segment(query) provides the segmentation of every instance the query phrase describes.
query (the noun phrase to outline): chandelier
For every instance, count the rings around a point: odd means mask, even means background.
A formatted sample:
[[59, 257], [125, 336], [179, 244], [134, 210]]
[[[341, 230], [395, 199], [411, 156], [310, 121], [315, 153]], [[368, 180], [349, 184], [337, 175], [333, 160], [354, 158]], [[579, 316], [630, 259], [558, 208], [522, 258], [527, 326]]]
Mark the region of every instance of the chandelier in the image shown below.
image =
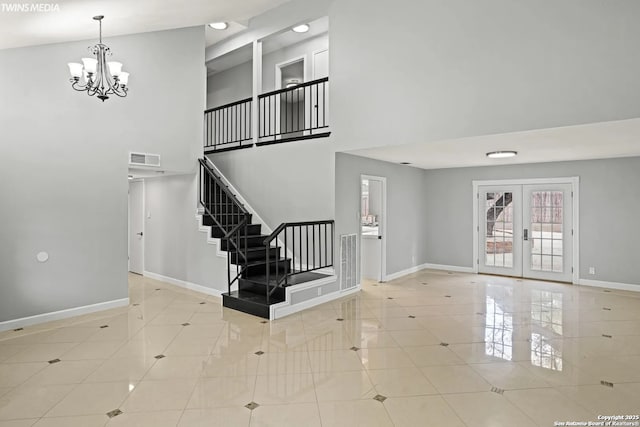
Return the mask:
[[102, 43], [102, 20], [105, 16], [100, 15], [92, 17], [99, 22], [99, 43], [87, 49], [97, 58], [82, 58], [82, 64], [78, 63], [68, 63], [70, 73], [72, 77], [70, 80], [73, 90], [86, 92], [90, 96], [98, 95], [96, 97], [104, 102], [112, 94], [122, 97], [126, 97], [128, 89], [127, 85], [128, 83], [129, 73], [122, 71], [122, 63], [118, 62], [106, 62], [106, 57], [111, 55], [110, 48]]

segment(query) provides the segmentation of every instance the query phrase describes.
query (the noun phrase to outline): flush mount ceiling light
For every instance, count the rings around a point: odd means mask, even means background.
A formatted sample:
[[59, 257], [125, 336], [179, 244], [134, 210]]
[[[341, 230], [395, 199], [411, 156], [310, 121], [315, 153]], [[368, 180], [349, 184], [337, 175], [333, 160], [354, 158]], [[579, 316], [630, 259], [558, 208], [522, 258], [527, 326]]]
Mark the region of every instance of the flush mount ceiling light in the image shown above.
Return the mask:
[[309, 31], [310, 27], [308, 24], [302, 24], [292, 28], [292, 32], [293, 31], [297, 33], [305, 33]]
[[83, 64], [77, 63], [68, 63], [69, 70], [72, 77], [70, 81], [74, 90], [87, 92], [90, 97], [95, 95], [104, 102], [112, 94], [122, 97], [126, 97], [128, 89], [127, 85], [128, 83], [129, 73], [122, 72], [122, 63], [118, 62], [106, 62], [106, 57], [111, 55], [110, 48], [102, 43], [102, 20], [104, 16], [100, 15], [92, 18], [99, 22], [99, 43], [88, 49], [97, 58], [82, 58]]
[[517, 151], [508, 150], [506, 151], [498, 151], [490, 152], [486, 153], [486, 156], [490, 158], [496, 159], [500, 159], [514, 157], [518, 154]]
[[226, 22], [214, 22], [216, 23], [212, 23], [208, 24], [212, 29], [219, 30], [224, 30], [228, 28], [228, 23]]

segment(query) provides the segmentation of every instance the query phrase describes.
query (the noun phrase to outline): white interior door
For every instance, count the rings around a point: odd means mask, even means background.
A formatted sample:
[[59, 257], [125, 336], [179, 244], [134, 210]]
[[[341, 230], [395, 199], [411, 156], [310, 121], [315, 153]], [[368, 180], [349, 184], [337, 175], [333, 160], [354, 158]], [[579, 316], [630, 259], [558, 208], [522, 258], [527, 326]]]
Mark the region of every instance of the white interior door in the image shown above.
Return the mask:
[[478, 271], [483, 273], [568, 282], [572, 282], [573, 270], [573, 212], [572, 185], [568, 183], [544, 183], [536, 184], [478, 186]]
[[385, 212], [384, 205], [386, 196], [384, 178], [363, 176], [361, 179], [361, 207], [360, 211], [361, 225], [361, 274], [362, 278], [373, 280], [380, 282], [384, 281], [384, 277], [386, 273], [385, 262], [384, 238], [385, 226], [384, 216]]
[[143, 181], [131, 181], [129, 184], [129, 271], [138, 274], [143, 274], [144, 268], [144, 216], [144, 185]]
[[521, 186], [517, 185], [505, 186], [481, 186], [478, 193], [479, 207], [479, 271], [483, 273], [513, 276], [522, 276], [521, 213]]
[[[310, 128], [316, 128], [329, 123], [329, 96], [328, 85], [324, 84], [310, 90], [311, 97], [310, 110]], [[329, 76], [329, 53], [328, 49], [313, 52], [313, 80], [324, 78]]]
[[324, 50], [313, 52], [313, 80], [314, 80], [330, 76], [329, 75], [329, 54], [327, 49]]
[[572, 191], [571, 184], [535, 184], [537, 185], [523, 185], [523, 276], [532, 278], [570, 282], [572, 278], [572, 263], [573, 259], [572, 246], [572, 220], [573, 214]]

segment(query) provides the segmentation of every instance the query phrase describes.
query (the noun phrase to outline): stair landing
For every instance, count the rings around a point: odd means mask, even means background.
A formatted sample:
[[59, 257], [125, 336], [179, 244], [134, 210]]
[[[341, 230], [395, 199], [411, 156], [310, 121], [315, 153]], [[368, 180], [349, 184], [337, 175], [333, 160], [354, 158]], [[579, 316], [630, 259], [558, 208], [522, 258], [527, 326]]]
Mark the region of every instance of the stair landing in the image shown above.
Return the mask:
[[[274, 292], [267, 303], [265, 284], [266, 280], [266, 275], [250, 276], [244, 280], [251, 282], [256, 285], [249, 290], [242, 289], [222, 294], [223, 300], [223, 306], [270, 320], [270, 306], [285, 301], [285, 292]], [[330, 277], [331, 275], [314, 272], [305, 272], [289, 277], [288, 282], [289, 287]]]

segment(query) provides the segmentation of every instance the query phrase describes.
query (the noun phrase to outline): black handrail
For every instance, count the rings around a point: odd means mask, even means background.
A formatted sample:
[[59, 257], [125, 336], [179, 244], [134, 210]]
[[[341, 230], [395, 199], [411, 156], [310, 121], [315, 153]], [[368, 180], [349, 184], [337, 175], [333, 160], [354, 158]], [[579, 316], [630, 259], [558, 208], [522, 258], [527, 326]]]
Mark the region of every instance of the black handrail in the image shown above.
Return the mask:
[[[205, 159], [199, 159], [200, 166], [199, 195], [199, 202], [204, 207], [205, 215], [211, 218], [215, 225], [224, 232], [222, 239], [227, 239], [227, 259], [228, 291], [230, 295], [232, 284], [238, 280], [248, 265], [247, 250], [247, 239], [242, 237], [247, 236], [250, 215], [236, 197], [227, 187], [220, 177], [216, 175]], [[231, 275], [232, 256], [236, 267], [236, 275], [232, 280]], [[244, 239], [244, 249], [242, 243]]]
[[[312, 221], [281, 223], [263, 242], [266, 253], [266, 294], [267, 302], [278, 287], [287, 286], [289, 278], [297, 274], [313, 271], [333, 266], [334, 258], [334, 220], [322, 220], [320, 221]], [[276, 249], [281, 242], [284, 253], [284, 260], [280, 259], [279, 253], [276, 254], [275, 266], [275, 279], [272, 285], [270, 254], [274, 240]], [[292, 258], [288, 266], [289, 248], [291, 248]]]
[[220, 110], [238, 105], [244, 103], [251, 101], [252, 101], [252, 97], [250, 97], [241, 100], [215, 107], [205, 110], [205, 113], [213, 112], [219, 110]]
[[319, 131], [329, 127], [328, 112], [328, 87], [329, 77], [298, 84], [294, 86], [265, 93], [258, 96], [258, 136], [260, 140], [257, 145], [276, 142], [280, 139], [290, 140], [295, 139], [305, 139], [314, 137]]
[[328, 82], [329, 78], [327, 77], [322, 78], [307, 82], [297, 84], [294, 86], [287, 88], [278, 89], [270, 92], [263, 93], [258, 96], [259, 99], [274, 95], [275, 95], [289, 91], [292, 91], [300, 88], [307, 87], [315, 85], [319, 83]]
[[253, 145], [252, 126], [253, 128], [252, 115], [252, 98], [247, 98], [234, 102], [206, 110], [204, 111], [204, 145], [205, 151], [215, 151], [231, 147], [236, 148], [248, 147]]

